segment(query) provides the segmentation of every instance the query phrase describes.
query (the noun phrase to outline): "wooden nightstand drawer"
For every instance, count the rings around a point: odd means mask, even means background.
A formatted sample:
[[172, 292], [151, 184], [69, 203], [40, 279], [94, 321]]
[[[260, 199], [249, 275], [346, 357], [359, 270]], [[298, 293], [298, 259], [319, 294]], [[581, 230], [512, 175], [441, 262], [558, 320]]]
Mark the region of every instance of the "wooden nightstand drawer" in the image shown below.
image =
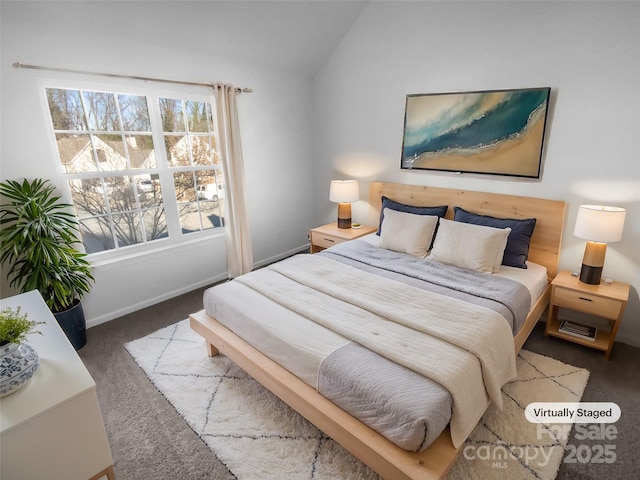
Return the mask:
[[313, 231], [311, 233], [311, 240], [312, 244], [324, 248], [328, 248], [334, 245], [344, 242], [345, 240], [334, 236], [320, 233]]
[[622, 306], [621, 302], [586, 293], [569, 290], [562, 288], [556, 288], [554, 295], [554, 304], [557, 306], [585, 312], [606, 318], [617, 319], [620, 314]]

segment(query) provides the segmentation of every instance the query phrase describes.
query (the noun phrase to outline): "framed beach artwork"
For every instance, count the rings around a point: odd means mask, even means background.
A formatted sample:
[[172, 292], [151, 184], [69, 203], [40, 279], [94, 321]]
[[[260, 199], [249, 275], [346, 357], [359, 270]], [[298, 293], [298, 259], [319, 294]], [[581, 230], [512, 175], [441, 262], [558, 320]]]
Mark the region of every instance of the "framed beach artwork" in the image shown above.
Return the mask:
[[401, 168], [406, 169], [485, 174], [533, 178], [540, 178], [542, 155], [549, 104], [550, 88], [539, 88], [431, 94], [407, 94], [405, 112]]

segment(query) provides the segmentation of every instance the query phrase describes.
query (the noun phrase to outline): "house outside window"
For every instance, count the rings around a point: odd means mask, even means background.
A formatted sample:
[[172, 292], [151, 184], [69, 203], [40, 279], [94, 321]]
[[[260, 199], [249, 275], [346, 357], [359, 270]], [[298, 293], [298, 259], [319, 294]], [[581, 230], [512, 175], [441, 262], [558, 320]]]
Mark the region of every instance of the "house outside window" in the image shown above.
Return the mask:
[[148, 94], [143, 95], [75, 89], [45, 88], [61, 170], [67, 179], [86, 251], [90, 254], [125, 249], [132, 246], [182, 240], [200, 232], [210, 231], [224, 226], [224, 184], [211, 98], [173, 97]]

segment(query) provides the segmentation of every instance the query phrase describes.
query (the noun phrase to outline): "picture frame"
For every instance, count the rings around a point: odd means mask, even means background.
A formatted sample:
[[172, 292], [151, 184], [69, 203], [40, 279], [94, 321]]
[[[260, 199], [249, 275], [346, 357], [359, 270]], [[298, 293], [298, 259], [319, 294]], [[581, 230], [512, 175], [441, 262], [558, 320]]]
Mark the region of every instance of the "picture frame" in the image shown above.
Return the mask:
[[550, 87], [427, 94], [410, 94], [406, 96], [401, 165], [401, 169], [481, 174], [533, 178], [540, 178], [549, 107]]

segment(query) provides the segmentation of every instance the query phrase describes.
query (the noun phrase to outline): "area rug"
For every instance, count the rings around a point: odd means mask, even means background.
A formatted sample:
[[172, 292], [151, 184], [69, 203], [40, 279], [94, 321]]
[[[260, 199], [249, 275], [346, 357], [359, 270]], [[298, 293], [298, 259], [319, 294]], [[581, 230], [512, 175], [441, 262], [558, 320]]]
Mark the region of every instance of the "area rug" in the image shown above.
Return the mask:
[[[204, 339], [190, 329], [188, 319], [126, 344], [126, 348], [156, 387], [217, 456], [239, 480], [375, 480], [379, 478], [376, 474], [256, 382], [225, 356], [207, 357]], [[474, 479], [554, 479], [562, 459], [568, 435], [566, 430], [558, 437], [555, 425], [529, 424], [524, 415], [524, 409], [530, 402], [549, 401], [580, 401], [590, 372], [522, 349], [517, 360], [518, 377], [503, 387], [504, 409], [500, 411], [491, 405], [465, 444], [447, 478], [451, 480]]]

